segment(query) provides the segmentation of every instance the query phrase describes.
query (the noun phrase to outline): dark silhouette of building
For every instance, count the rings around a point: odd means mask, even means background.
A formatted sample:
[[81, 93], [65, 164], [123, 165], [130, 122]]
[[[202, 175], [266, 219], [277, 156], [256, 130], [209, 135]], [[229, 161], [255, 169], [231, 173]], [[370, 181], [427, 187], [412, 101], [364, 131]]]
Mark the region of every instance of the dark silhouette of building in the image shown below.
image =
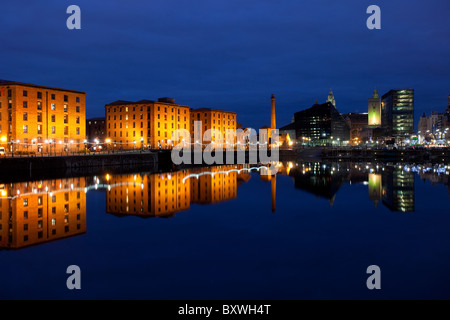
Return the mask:
[[326, 164], [317, 162], [315, 163], [303, 163], [302, 166], [295, 167], [290, 170], [289, 175], [294, 178], [294, 185], [296, 189], [300, 189], [326, 199], [333, 205], [336, 194], [344, 182], [349, 181], [349, 164], [341, 163], [343, 164]]
[[327, 102], [323, 104], [314, 104], [311, 108], [298, 112], [294, 114], [294, 123], [296, 135], [296, 138], [300, 140], [306, 138], [313, 144], [320, 145], [326, 145], [334, 143], [342, 144], [345, 141], [350, 141], [350, 128], [345, 119], [331, 102]]
[[369, 136], [368, 123], [368, 113], [349, 113], [343, 115], [347, 122], [350, 128], [350, 139], [353, 144], [357, 144], [364, 140], [368, 140]]
[[414, 89], [393, 89], [382, 96], [382, 125], [387, 136], [392, 136], [399, 137], [414, 134]]
[[103, 118], [95, 118], [87, 119], [86, 122], [86, 135], [89, 142], [93, 142], [96, 138], [97, 139], [101, 142], [99, 143], [104, 143], [106, 138], [106, 120], [103, 116]]

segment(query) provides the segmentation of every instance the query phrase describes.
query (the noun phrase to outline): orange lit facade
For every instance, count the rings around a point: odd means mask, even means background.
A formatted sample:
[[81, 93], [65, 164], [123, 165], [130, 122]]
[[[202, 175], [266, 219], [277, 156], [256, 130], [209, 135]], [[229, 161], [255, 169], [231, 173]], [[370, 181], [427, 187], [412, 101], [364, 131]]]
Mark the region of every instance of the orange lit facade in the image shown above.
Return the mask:
[[0, 185], [0, 247], [15, 249], [81, 234], [86, 233], [86, 194], [84, 190], [85, 184], [85, 178], [73, 178]]
[[189, 183], [183, 183], [184, 172], [180, 171], [179, 172], [165, 173], [149, 175], [141, 175], [137, 174], [116, 176], [108, 176], [107, 180], [109, 187], [107, 192], [106, 203], [107, 212], [113, 214], [122, 216], [133, 215], [144, 217], [167, 217], [172, 216], [177, 212], [189, 209], [190, 205], [190, 187]]
[[84, 149], [85, 131], [85, 92], [69, 90], [8, 81], [0, 80], [0, 131], [1, 145], [7, 150], [17, 152], [41, 152], [45, 153], [65, 151], [73, 151]]
[[197, 178], [190, 178], [191, 190], [191, 200], [193, 203], [206, 204], [216, 203], [233, 199], [237, 197], [237, 177], [238, 173], [235, 170], [227, 173], [223, 173], [235, 167], [233, 166], [219, 166], [208, 168], [212, 174], [202, 175]]
[[[238, 182], [247, 181], [250, 176], [247, 171], [237, 172], [231, 169], [248, 167], [248, 165], [226, 166], [211, 167], [200, 171], [192, 170], [155, 174], [135, 174], [115, 176], [107, 175], [105, 179], [108, 186], [106, 197], [106, 212], [119, 216], [126, 216], [130, 215], [144, 217], [172, 217], [178, 212], [184, 211], [190, 208], [191, 203], [209, 204], [229, 200], [236, 198]], [[214, 173], [213, 175], [204, 173], [206, 171]]]
[[130, 149], [135, 148], [171, 148], [179, 142], [171, 140], [173, 131], [177, 129], [183, 129], [190, 130], [189, 123], [189, 107], [181, 105], [175, 104], [173, 99], [169, 98], [161, 98], [157, 101], [143, 100], [137, 102], [119, 101], [114, 102], [105, 106], [107, 142], [116, 148]]
[[[236, 131], [237, 124], [236, 113], [232, 112], [218, 110], [205, 108], [198, 109], [190, 109], [191, 127], [191, 142], [202, 141], [203, 134], [208, 130], [219, 130], [222, 136], [222, 140], [221, 142], [225, 143], [227, 138], [227, 130], [231, 130]], [[201, 136], [197, 136], [195, 132], [195, 121], [201, 121]], [[203, 140], [203, 143], [209, 143], [212, 141], [219, 142], [218, 137], [212, 136], [210, 140]]]

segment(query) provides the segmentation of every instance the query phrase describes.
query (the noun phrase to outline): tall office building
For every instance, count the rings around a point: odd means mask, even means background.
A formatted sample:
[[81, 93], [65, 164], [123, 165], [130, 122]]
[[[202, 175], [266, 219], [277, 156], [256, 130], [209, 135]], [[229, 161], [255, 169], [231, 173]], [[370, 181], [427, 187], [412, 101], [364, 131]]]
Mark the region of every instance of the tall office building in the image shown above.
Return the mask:
[[379, 96], [376, 87], [374, 90], [373, 97], [368, 99], [368, 125], [371, 126], [377, 126], [381, 125], [381, 100]]
[[308, 139], [312, 144], [321, 145], [333, 144], [337, 142], [340, 144], [344, 143], [350, 139], [350, 128], [343, 116], [339, 112], [331, 102], [327, 102], [321, 105], [317, 104], [313, 105], [311, 108], [298, 112], [294, 114], [294, 123], [297, 139]]
[[414, 89], [393, 89], [382, 96], [382, 125], [387, 136], [395, 136], [397, 137], [410, 135], [414, 133]]
[[9, 151], [46, 152], [72, 151], [84, 149], [85, 131], [85, 93], [83, 92], [4, 80], [0, 80], [0, 131], [1, 145]]

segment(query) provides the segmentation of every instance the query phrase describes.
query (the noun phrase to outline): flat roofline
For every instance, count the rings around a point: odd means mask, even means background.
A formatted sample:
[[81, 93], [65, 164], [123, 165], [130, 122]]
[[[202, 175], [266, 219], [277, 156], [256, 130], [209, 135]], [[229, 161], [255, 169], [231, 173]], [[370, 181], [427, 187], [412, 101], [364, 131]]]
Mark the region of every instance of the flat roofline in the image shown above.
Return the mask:
[[134, 102], [130, 101], [123, 101], [119, 100], [117, 101], [116, 101], [106, 104], [105, 107], [112, 106], [134, 105], [156, 104], [160, 104], [174, 106], [184, 107], [189, 108], [189, 106], [172, 103], [163, 102], [150, 100], [142, 100]]
[[190, 111], [196, 112], [209, 111], [214, 111], [228, 113], [236, 114], [236, 112], [229, 111], [216, 109], [210, 108], [201, 108], [195, 109], [191, 108]]
[[410, 91], [414, 91], [414, 89], [412, 88], [401, 88], [399, 89], [392, 89], [387, 92], [386, 93], [382, 95], [382, 98], [388, 95], [392, 92], [406, 90]]
[[0, 85], [17, 85], [29, 87], [39, 88], [51, 90], [63, 91], [77, 93], [82, 94], [86, 94], [85, 92], [81, 91], [68, 89], [52, 87], [39, 85], [33, 84], [25, 83], [14, 81], [4, 80], [0, 80]]

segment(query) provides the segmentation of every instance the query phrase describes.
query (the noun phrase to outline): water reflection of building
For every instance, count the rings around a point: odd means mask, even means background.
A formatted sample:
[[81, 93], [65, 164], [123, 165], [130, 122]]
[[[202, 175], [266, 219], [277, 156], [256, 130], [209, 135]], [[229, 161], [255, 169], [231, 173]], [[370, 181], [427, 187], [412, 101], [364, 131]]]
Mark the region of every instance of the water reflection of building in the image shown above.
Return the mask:
[[376, 208], [377, 206], [378, 208], [378, 204], [381, 199], [382, 191], [382, 178], [381, 174], [370, 173], [369, 176], [368, 188], [369, 192], [369, 199], [374, 202]]
[[212, 172], [212, 174], [202, 175], [197, 178], [190, 179], [191, 189], [191, 200], [193, 203], [206, 204], [215, 203], [236, 198], [237, 194], [237, 171], [232, 171], [228, 173], [219, 173], [222, 171], [227, 169], [219, 165], [218, 167], [211, 167], [208, 171]]
[[[266, 173], [269, 171], [265, 171], [263, 175], [260, 171], [260, 179], [265, 182], [270, 182], [271, 184], [271, 211], [274, 212], [276, 211], [276, 186], [277, 174], [276, 174], [271, 175]], [[281, 163], [279, 163], [279, 171], [277, 171], [281, 174], [280, 170], [284, 170], [284, 171], [286, 175], [286, 170], [285, 166]], [[290, 169], [288, 166], [288, 170]]]
[[248, 181], [249, 175], [248, 171], [237, 172], [235, 168], [242, 168], [245, 166], [219, 166], [194, 170], [154, 174], [136, 174], [112, 176], [107, 176], [108, 189], [106, 193], [106, 212], [120, 216], [134, 215], [142, 217], [172, 217], [175, 213], [189, 209], [191, 203], [211, 204], [236, 198], [238, 181]]
[[428, 180], [433, 185], [437, 185], [442, 184], [448, 188], [448, 196], [450, 199], [450, 186], [449, 173], [450, 167], [445, 166], [447, 167], [441, 167], [436, 170], [437, 169], [423, 170], [418, 170], [419, 177], [423, 180]]
[[414, 173], [405, 171], [400, 167], [386, 167], [382, 175], [382, 203], [392, 211], [413, 212], [415, 209], [414, 178]]
[[34, 182], [29, 182], [0, 185], [1, 192], [0, 205], [0, 247], [15, 249], [81, 234], [86, 232], [86, 193], [84, 192], [85, 178], [72, 178], [70, 179], [63, 179]]
[[342, 185], [342, 184], [348, 180], [349, 176], [349, 164], [342, 163], [338, 164], [326, 164], [317, 162], [315, 163], [304, 163], [298, 166], [293, 167], [290, 172], [290, 175], [294, 177], [294, 182], [295, 188], [301, 189], [307, 191], [316, 195], [316, 196], [323, 197], [329, 200], [331, 206], [333, 205], [336, 193]]
[[130, 215], [134, 215], [142, 217], [165, 217], [174, 215], [177, 212], [185, 210], [190, 207], [190, 188], [189, 184], [182, 181], [184, 175], [182, 170], [178, 172], [155, 174], [132, 174], [107, 177], [109, 187], [106, 193], [106, 212], [121, 216]]

